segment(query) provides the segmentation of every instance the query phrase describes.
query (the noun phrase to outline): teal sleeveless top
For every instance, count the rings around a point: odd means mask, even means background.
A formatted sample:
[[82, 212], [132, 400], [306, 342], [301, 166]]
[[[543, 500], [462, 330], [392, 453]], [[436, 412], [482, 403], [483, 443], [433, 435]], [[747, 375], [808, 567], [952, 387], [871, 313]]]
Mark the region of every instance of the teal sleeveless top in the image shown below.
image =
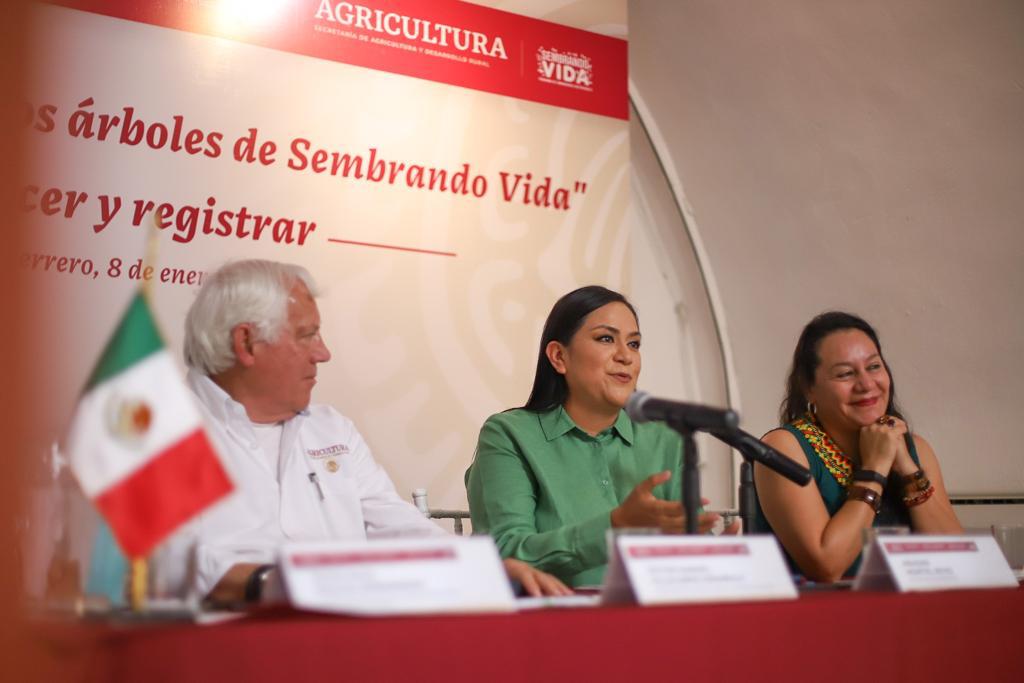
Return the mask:
[[[803, 450], [812, 476], [812, 485], [816, 486], [829, 515], [833, 516], [846, 501], [846, 492], [852, 469], [847, 459], [837, 448], [830, 438], [821, 438], [823, 433], [810, 416], [806, 416], [782, 427], [795, 437]], [[909, 513], [902, 501], [902, 487], [891, 478], [883, 493], [881, 509], [873, 521], [873, 526], [911, 526]], [[774, 533], [758, 503], [754, 528], [755, 533]], [[913, 438], [907, 438], [908, 451], [915, 464], [920, 464]], [[862, 559], [859, 555], [852, 565], [844, 572], [844, 576], [850, 576], [856, 573]], [[783, 548], [788, 563], [794, 574], [803, 575], [798, 566]]]

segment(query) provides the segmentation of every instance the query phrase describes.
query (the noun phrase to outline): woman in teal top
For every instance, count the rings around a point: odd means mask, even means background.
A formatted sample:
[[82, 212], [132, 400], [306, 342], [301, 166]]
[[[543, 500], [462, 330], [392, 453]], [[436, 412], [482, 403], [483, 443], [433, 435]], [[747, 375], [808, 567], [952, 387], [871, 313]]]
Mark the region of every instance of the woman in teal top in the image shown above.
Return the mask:
[[[492, 534], [502, 556], [521, 559], [575, 587], [601, 584], [606, 566], [606, 531], [613, 527], [655, 527], [679, 533], [685, 527], [680, 492], [681, 440], [676, 433], [658, 423], [636, 424], [622, 410], [635, 387], [641, 369], [640, 334], [635, 310], [622, 295], [595, 285], [572, 291], [557, 301], [544, 325], [533, 389], [525, 406], [489, 417], [481, 430], [475, 460], [465, 475], [473, 529]], [[718, 517], [714, 515], [702, 515], [701, 526], [706, 531]]]
[[843, 312], [828, 312], [815, 317], [804, 329], [797, 344], [781, 410], [782, 427], [766, 434], [763, 441], [812, 471], [814, 484], [802, 488], [760, 465], [755, 465], [755, 480], [763, 515], [796, 566], [810, 579], [831, 582], [856, 570], [864, 529], [873, 525], [908, 525], [917, 533], [963, 533], [948, 497], [935, 453], [924, 437], [910, 433], [895, 400], [895, 386], [875, 330], [861, 318]]

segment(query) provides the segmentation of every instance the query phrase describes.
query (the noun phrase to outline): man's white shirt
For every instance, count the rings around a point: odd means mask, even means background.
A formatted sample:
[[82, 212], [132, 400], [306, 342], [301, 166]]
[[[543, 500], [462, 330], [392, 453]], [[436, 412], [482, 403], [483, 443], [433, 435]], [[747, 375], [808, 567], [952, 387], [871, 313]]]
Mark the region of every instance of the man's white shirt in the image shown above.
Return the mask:
[[439, 535], [447, 533], [398, 495], [388, 475], [376, 461], [353, 423], [329, 406], [313, 405], [282, 424], [278, 464], [275, 469], [243, 407], [210, 379], [190, 369], [187, 382], [197, 397], [209, 433], [236, 490], [184, 527], [157, 556], [167, 583], [182, 582], [186, 577], [174, 568], [186, 566], [189, 552], [195, 547], [195, 583], [200, 595], [205, 595], [231, 566], [237, 563], [273, 563], [277, 547], [288, 541]]

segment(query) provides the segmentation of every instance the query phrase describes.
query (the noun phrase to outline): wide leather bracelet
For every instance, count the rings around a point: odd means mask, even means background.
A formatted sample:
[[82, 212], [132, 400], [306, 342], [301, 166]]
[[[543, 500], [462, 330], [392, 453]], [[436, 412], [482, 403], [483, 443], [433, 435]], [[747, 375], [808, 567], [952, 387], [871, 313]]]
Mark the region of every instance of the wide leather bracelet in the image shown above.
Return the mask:
[[859, 469], [853, 473], [853, 481], [873, 482], [877, 483], [884, 487], [888, 484], [888, 479], [880, 473], [876, 471], [868, 469]]
[[259, 565], [249, 576], [244, 587], [244, 600], [248, 603], [258, 603], [262, 596], [264, 584], [270, 572], [275, 569], [276, 565], [272, 564]]
[[882, 499], [882, 495], [878, 492], [872, 489], [860, 486], [850, 486], [847, 491], [847, 500], [855, 500], [864, 502], [871, 506], [876, 516], [881, 509]]

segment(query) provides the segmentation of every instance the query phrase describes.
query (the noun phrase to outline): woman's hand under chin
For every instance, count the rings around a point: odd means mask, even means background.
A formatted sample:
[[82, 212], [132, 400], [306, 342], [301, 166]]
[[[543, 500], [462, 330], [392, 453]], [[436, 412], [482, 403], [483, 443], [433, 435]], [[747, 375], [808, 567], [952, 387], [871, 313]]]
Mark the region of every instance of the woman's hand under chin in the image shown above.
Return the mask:
[[893, 416], [891, 419], [895, 425], [891, 428], [899, 434], [899, 439], [896, 449], [896, 454], [891, 468], [898, 474], [906, 476], [920, 469], [911, 456], [906, 443], [906, 439], [904, 435], [909, 434], [909, 429], [906, 423], [902, 420]]
[[883, 416], [887, 421], [883, 423], [877, 421], [860, 428], [859, 447], [859, 453], [862, 468], [878, 472], [884, 476], [888, 475], [893, 466], [900, 448], [907, 450], [903, 440], [903, 435], [906, 431], [906, 425], [901, 421]]

